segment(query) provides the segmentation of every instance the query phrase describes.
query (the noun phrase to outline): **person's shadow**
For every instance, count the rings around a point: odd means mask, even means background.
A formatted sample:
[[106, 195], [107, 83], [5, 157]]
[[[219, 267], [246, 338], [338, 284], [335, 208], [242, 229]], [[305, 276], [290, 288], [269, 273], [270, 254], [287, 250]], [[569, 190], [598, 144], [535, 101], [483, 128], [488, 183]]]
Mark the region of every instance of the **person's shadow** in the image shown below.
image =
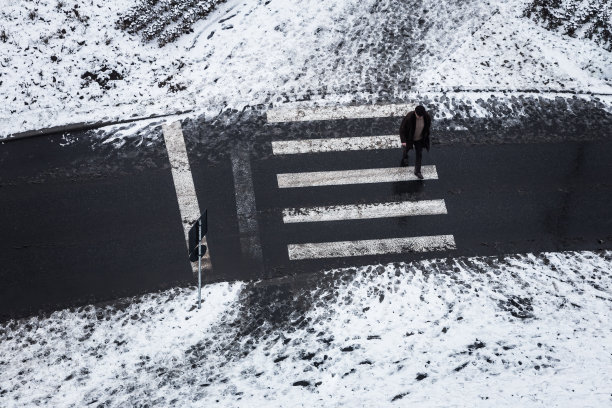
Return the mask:
[[[415, 180], [396, 182], [392, 183], [393, 196], [393, 200], [397, 202], [408, 201], [415, 201], [421, 199], [421, 195], [424, 190], [424, 181], [417, 179]], [[396, 222], [408, 228], [412, 225], [412, 217], [398, 217]], [[405, 168], [406, 173], [407, 172], [413, 171], [413, 168], [409, 168], [409, 166], [404, 164], [403, 159], [400, 166]]]
[[[419, 194], [423, 191], [424, 187], [424, 180], [415, 180], [413, 181], [408, 181], [396, 182], [392, 184], [393, 188], [394, 197], [397, 201], [412, 200], [416, 199]], [[403, 159], [400, 162], [400, 167], [404, 167], [407, 172], [413, 171], [413, 168], [409, 169], [408, 162]]]

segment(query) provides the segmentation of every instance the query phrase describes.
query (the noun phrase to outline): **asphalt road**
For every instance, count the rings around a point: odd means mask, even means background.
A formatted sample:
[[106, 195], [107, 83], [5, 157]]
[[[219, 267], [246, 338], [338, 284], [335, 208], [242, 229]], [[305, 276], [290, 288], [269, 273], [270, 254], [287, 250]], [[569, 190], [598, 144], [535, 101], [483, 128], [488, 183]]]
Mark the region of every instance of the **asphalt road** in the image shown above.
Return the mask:
[[[203, 281], [254, 280], [313, 272], [332, 268], [431, 258], [551, 251], [612, 249], [612, 141], [467, 145], [462, 143], [434, 144], [430, 153], [425, 153], [424, 165], [436, 165], [438, 179], [352, 185], [279, 188], [276, 174], [285, 173], [399, 167], [402, 151], [394, 149], [287, 155], [273, 155], [270, 141], [392, 134], [398, 125], [398, 119], [371, 119], [269, 124], [261, 116], [214, 124], [193, 120], [182, 123], [195, 188], [201, 208], [209, 209], [209, 242], [213, 270], [205, 273]], [[89, 132], [73, 133], [69, 143], [61, 135], [21, 140], [0, 144], [0, 320], [71, 306], [104, 301], [195, 282], [187, 256], [178, 202], [160, 127], [150, 130], [153, 143], [145, 147], [132, 140], [119, 149], [103, 143]], [[289, 260], [288, 244], [384, 239], [452, 234], [456, 247], [446, 250], [317, 259]], [[422, 200], [444, 200], [447, 214], [283, 224], [282, 209]]]

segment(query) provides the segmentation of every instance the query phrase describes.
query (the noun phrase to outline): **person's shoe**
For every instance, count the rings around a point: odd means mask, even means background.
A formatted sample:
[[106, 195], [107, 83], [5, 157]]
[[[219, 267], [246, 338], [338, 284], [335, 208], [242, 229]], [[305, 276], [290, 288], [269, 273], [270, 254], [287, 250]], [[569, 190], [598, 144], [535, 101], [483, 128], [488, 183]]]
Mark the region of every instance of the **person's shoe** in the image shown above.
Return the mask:
[[424, 178], [422, 174], [420, 173], [422, 172], [415, 172], [414, 174], [420, 179], [422, 180]]

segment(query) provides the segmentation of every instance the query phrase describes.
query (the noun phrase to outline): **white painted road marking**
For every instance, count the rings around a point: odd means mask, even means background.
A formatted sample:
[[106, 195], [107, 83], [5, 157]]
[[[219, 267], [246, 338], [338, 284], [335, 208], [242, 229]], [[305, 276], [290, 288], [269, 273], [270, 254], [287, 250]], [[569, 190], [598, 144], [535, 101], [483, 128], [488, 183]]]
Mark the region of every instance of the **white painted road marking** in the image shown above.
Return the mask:
[[249, 153], [248, 150], [233, 149], [231, 153], [232, 171], [233, 173], [238, 225], [240, 234], [241, 251], [243, 256], [247, 258], [252, 262], [256, 262], [259, 269], [263, 268], [263, 259], [258, 226], [255, 196]]
[[292, 244], [288, 245], [289, 260], [316, 259], [325, 258], [348, 257], [372, 255], [393, 254], [436, 251], [451, 250], [457, 249], [456, 247], [453, 235], [439, 235], [435, 236], [411, 237], [371, 240], [349, 241], [318, 243]]
[[272, 141], [273, 154], [278, 155], [292, 154], [315, 153], [339, 151], [371, 150], [401, 148], [401, 143], [399, 135], [385, 135], [381, 136], [349, 137], [343, 138], [313, 139], [286, 141]]
[[[410, 237], [386, 239], [319, 243], [288, 244], [289, 260], [344, 257], [436, 251], [456, 249], [454, 235], [440, 235], [438, 236]], [[444, 199], [419, 201], [355, 204], [297, 208], [284, 208], [283, 213], [283, 223], [318, 222], [427, 215], [448, 214]], [[414, 167], [402, 167], [398, 168], [383, 168], [277, 174], [278, 188], [292, 188], [412, 181], [420, 180], [414, 174]], [[387, 117], [402, 117], [414, 109], [414, 105], [403, 104], [387, 105], [318, 107], [309, 108], [285, 107], [268, 110], [267, 121], [271, 123], [353, 119]], [[271, 142], [273, 155], [287, 155], [401, 148], [399, 135], [370, 136], [276, 141]], [[432, 180], [438, 179], [436, 166], [422, 166], [423, 179]]]
[[287, 107], [277, 108], [267, 111], [267, 119], [268, 123], [285, 122], [313, 121], [322, 120], [356, 119], [363, 118], [390, 117], [403, 117], [409, 112], [414, 110], [415, 105], [409, 104], [392, 104], [390, 105], [343, 106], [305, 108]]
[[432, 215], [447, 214], [447, 211], [444, 200], [425, 200], [412, 202], [410, 201], [367, 204], [340, 205], [334, 206], [302, 208], [291, 208], [283, 210], [283, 219], [284, 223], [318, 222], [325, 221], [384, 218], [426, 215]]
[[[277, 180], [279, 188], [289, 188], [356, 184], [363, 184], [389, 182], [410, 181], [419, 180], [414, 174], [414, 167], [401, 167], [397, 168], [383, 168], [351, 170], [316, 172], [294, 173], [277, 174]], [[422, 174], [424, 178], [429, 180], [438, 179], [437, 171], [435, 165], [430, 166], [422, 166]]]
[[[186, 245], [188, 250], [188, 232], [192, 225], [200, 216], [200, 210], [191, 172], [180, 121], [172, 123], [167, 123], [162, 125], [162, 129], [171, 167], [172, 174], [185, 236]], [[202, 265], [204, 269], [208, 270], [212, 269], [210, 258], [210, 248], [202, 259]], [[197, 274], [198, 262], [196, 262], [191, 265], [195, 273]], [[204, 237], [202, 242], [208, 247], [206, 237]]]

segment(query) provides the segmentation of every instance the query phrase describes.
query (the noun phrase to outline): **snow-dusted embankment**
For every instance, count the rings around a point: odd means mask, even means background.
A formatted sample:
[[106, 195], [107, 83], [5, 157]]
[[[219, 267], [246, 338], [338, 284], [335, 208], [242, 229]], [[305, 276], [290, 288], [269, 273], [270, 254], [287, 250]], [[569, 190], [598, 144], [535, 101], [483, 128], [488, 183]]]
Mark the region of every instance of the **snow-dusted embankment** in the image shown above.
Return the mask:
[[123, 307], [87, 307], [78, 311], [58, 311], [50, 317], [25, 319], [0, 326], [0, 406], [132, 406], [146, 402], [160, 406], [264, 406], [268, 407], [319, 406], [512, 406], [607, 406], [611, 400], [612, 362], [612, 252], [585, 252], [429, 261], [362, 268], [314, 275], [296, 281], [209, 285], [202, 311], [192, 310], [196, 290], [175, 290], [147, 296]]
[[[215, 114], [225, 108], [241, 110], [244, 106], [262, 104], [269, 106], [304, 100], [309, 104], [325, 104], [413, 102], [426, 97], [432, 109], [440, 111], [445, 103], [439, 92], [449, 92], [460, 100], [467, 90], [477, 94], [466, 96], [466, 104], [506, 92], [542, 92], [549, 98], [598, 93], [609, 111], [612, 88], [612, 54], [591, 40], [577, 39], [545, 29], [522, 14], [527, 2], [519, 0], [500, 3], [482, 0], [455, 1], [346, 0], [327, 3], [316, 0], [294, 1], [278, 0], [228, 1], [219, 5], [209, 16], [193, 25], [193, 32], [162, 48], [118, 29], [115, 22], [139, 1], [65, 0], [54, 2], [15, 0], [1, 9], [0, 44], [3, 48], [0, 64], [0, 137], [16, 132], [70, 123], [162, 114], [193, 109], [195, 113]], [[447, 114], [464, 114], [459, 109]], [[150, 15], [158, 12], [152, 5]]]

